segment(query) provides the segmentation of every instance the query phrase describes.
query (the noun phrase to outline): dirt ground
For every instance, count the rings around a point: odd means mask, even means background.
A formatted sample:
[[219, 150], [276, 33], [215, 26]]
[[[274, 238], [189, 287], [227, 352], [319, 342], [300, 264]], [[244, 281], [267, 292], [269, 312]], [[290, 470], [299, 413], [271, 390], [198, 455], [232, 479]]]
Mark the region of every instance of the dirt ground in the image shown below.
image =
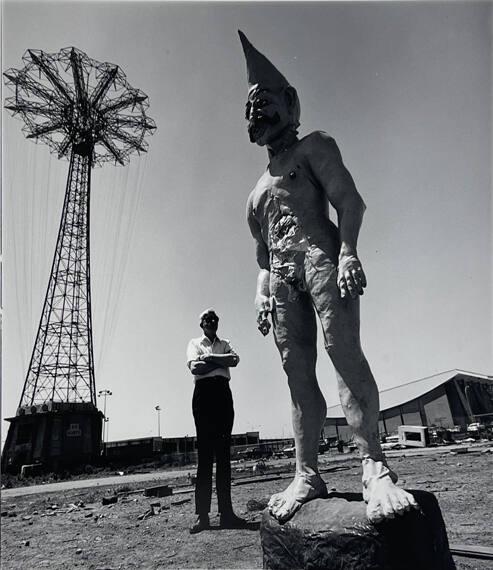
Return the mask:
[[[269, 468], [260, 482], [237, 479], [233, 489], [233, 501], [236, 512], [250, 521], [249, 529], [233, 530], [219, 529], [214, 502], [211, 520], [213, 529], [191, 536], [187, 530], [195, 518], [192, 492], [187, 487], [186, 477], [166, 482], [174, 487], [175, 494], [162, 498], [150, 498], [128, 485], [68, 491], [2, 500], [1, 556], [2, 570], [66, 569], [83, 568], [95, 570], [152, 569], [176, 568], [247, 569], [263, 568], [259, 531], [259, 524], [262, 504], [270, 495], [286, 486], [289, 480], [267, 480], [280, 471], [279, 464], [268, 464]], [[471, 452], [463, 454], [444, 453], [395, 457], [390, 461], [400, 475], [400, 483], [408, 488], [429, 490], [437, 496], [447, 528], [450, 544], [493, 546], [492, 511], [492, 453]], [[322, 475], [330, 487], [342, 492], [360, 490], [360, 467], [356, 457], [334, 462], [330, 456], [320, 456]], [[485, 570], [493, 568], [493, 562], [454, 557], [458, 570]], [[116, 494], [119, 500], [114, 504], [102, 505], [102, 499]], [[154, 514], [149, 514], [154, 503]]]

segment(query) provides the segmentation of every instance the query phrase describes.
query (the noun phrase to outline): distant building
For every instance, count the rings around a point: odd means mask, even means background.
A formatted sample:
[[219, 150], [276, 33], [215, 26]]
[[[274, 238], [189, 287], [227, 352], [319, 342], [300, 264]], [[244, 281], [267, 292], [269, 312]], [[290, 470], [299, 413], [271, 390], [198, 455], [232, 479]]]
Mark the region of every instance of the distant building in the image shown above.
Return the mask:
[[[396, 434], [400, 425], [420, 425], [450, 428], [454, 426], [464, 427], [473, 422], [480, 422], [488, 424], [493, 422], [493, 377], [454, 369], [445, 372], [400, 385], [380, 392], [380, 400], [379, 431], [381, 435]], [[341, 439], [347, 441], [351, 439], [352, 434], [340, 405], [328, 407], [324, 430], [324, 437]]]
[[[173, 462], [185, 463], [196, 462], [197, 444], [196, 436], [184, 436], [182, 437], [167, 438], [157, 437], [138, 438], [107, 442], [104, 447], [104, 455], [108, 461], [133, 463], [145, 460], [164, 459], [168, 459]], [[259, 445], [259, 431], [237, 434], [232, 434], [232, 453], [250, 446]]]
[[45, 471], [57, 471], [95, 462], [99, 460], [103, 414], [90, 402], [49, 402], [43, 404], [20, 406], [15, 417], [6, 418], [10, 425], [1, 458], [1, 467], [3, 472], [19, 473], [23, 465], [42, 464]]

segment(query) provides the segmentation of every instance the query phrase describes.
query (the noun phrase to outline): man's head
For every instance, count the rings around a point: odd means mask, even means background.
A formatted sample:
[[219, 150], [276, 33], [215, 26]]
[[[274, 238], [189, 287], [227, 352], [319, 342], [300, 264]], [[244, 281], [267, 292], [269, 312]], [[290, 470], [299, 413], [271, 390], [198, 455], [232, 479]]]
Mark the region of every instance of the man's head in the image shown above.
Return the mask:
[[262, 146], [271, 144], [277, 139], [288, 131], [296, 133], [299, 125], [300, 113], [299, 100], [296, 91], [285, 78], [265, 56], [256, 50], [243, 33], [239, 31], [240, 38], [246, 59], [249, 90], [245, 116], [248, 122], [248, 129], [250, 141]]
[[200, 326], [206, 335], [207, 333], [211, 334], [215, 334], [218, 328], [218, 324], [219, 318], [213, 308], [209, 308], [202, 312], [200, 316]]

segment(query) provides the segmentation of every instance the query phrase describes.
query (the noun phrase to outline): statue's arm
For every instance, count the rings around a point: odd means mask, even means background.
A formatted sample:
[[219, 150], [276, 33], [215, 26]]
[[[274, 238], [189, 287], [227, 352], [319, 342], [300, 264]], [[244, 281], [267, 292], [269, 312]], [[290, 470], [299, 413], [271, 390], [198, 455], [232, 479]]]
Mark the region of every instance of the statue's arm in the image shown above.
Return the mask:
[[255, 303], [258, 327], [264, 336], [269, 333], [270, 325], [268, 320], [268, 316], [271, 311], [270, 286], [270, 265], [268, 248], [263, 238], [260, 227], [253, 213], [253, 195], [251, 195], [247, 203], [247, 219], [250, 230], [255, 243], [256, 256], [257, 262], [260, 268], [257, 279]]
[[341, 154], [334, 139], [322, 132], [313, 133], [308, 156], [310, 166], [318, 182], [325, 192], [329, 201], [336, 211], [338, 216], [338, 225], [341, 244], [339, 259], [338, 282], [342, 297], [349, 295], [354, 298], [363, 293], [363, 289], [366, 285], [366, 278], [357, 253], [357, 242], [366, 206], [356, 187], [352, 177], [342, 161]]

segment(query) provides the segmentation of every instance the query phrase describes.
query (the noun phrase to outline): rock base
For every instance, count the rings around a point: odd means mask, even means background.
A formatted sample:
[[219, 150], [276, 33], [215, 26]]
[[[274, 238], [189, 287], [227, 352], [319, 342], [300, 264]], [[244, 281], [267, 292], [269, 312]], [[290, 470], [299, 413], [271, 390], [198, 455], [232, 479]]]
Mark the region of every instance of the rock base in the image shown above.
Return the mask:
[[433, 494], [425, 491], [407, 491], [412, 493], [421, 508], [421, 512], [414, 510], [404, 515], [375, 525], [370, 524], [366, 516], [366, 507], [361, 494], [343, 493], [333, 493], [326, 499], [316, 499], [303, 505], [291, 520], [281, 526], [265, 509], [260, 529], [263, 554], [263, 565], [264, 569], [279, 570], [298, 569], [317, 570], [455, 570], [455, 565], [450, 554], [445, 526], [437, 500]]

